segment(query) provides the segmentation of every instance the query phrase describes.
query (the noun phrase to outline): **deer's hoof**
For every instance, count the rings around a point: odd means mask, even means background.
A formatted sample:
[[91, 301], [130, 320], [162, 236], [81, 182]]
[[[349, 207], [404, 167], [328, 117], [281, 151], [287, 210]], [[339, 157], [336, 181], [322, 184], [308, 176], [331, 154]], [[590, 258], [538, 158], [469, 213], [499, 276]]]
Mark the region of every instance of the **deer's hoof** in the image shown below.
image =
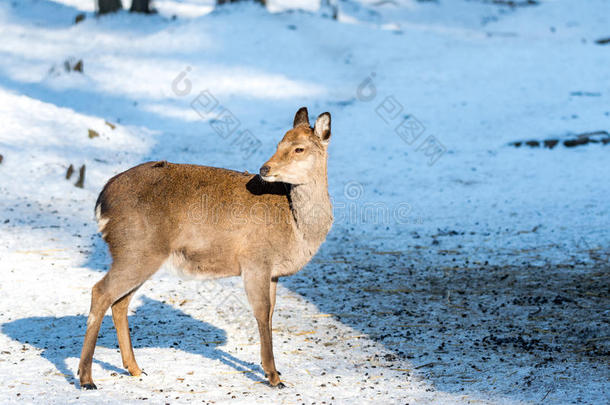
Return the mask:
[[97, 386], [92, 382], [90, 383], [82, 384], [81, 387], [82, 389], [87, 390], [97, 390]]
[[139, 367], [135, 366], [130, 368], [128, 366], [128, 371], [130, 375], [136, 377], [146, 373], [143, 372]]
[[281, 382], [274, 387], [280, 389], [286, 388], [286, 385], [282, 382]]
[[268, 380], [269, 385], [273, 387], [277, 387], [281, 382], [279, 375], [280, 374], [276, 371], [268, 373], [267, 372], [263, 373]]

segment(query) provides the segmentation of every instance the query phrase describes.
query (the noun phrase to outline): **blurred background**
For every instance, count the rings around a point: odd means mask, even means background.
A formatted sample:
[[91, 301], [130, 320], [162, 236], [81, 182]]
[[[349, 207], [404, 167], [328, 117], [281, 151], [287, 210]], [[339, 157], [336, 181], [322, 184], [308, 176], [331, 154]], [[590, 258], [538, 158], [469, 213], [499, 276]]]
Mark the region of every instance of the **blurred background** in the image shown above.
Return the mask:
[[329, 152], [329, 185], [336, 221], [326, 243], [305, 270], [281, 281], [274, 327], [276, 361], [289, 390], [274, 391], [263, 384], [255, 326], [238, 279], [186, 283], [160, 273], [142, 288], [134, 302], [132, 329], [137, 356], [148, 376], [134, 380], [123, 373], [111, 320], [105, 320], [93, 370], [104, 389], [85, 395], [90, 401], [220, 402], [343, 403], [351, 402], [426, 403], [601, 403], [607, 396], [609, 370], [610, 140], [610, 2], [603, 0], [427, 0], [296, 0], [242, 1], [154, 0], [0, 0], [0, 324], [0, 401], [69, 403], [85, 396], [73, 386], [92, 285], [111, 262], [92, 216], [97, 195], [108, 178], [143, 161], [156, 160], [217, 166], [253, 173], [271, 156], [300, 106], [307, 106], [312, 117], [328, 110], [332, 116], [332, 137]]

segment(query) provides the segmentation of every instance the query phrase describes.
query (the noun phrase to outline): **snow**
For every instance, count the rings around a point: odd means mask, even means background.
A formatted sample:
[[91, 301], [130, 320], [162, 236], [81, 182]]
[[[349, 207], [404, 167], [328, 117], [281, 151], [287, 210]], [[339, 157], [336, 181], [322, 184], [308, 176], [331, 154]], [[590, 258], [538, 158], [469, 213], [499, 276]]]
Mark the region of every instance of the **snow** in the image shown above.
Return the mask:
[[[0, 260], [0, 402], [55, 403], [140, 403], [145, 398], [154, 403], [226, 402], [239, 403], [603, 403], [608, 397], [610, 204], [608, 144], [547, 148], [511, 147], [513, 141], [564, 139], [587, 132], [610, 131], [610, 53], [595, 40], [609, 36], [610, 2], [540, 1], [537, 6], [507, 7], [488, 1], [340, 1], [338, 21], [321, 16], [319, 2], [270, 1], [270, 13], [252, 4], [233, 4], [214, 11], [210, 1], [158, 1], [159, 15], [144, 16], [120, 13], [95, 19], [92, 2], [27, 0], [0, 4]], [[123, 369], [110, 317], [104, 320], [94, 359], [93, 376], [99, 391], [80, 392], [76, 372], [92, 287], [111, 261], [97, 232], [93, 209], [98, 192], [109, 177], [141, 162], [155, 159], [211, 165], [255, 172], [270, 155], [300, 106], [308, 105], [311, 117], [327, 110], [333, 117], [328, 180], [337, 222], [317, 256], [299, 274], [281, 280], [274, 322], [274, 356], [288, 389], [276, 390], [265, 385], [259, 358], [258, 334], [239, 279], [184, 282], [161, 271], [140, 289], [131, 307], [130, 323], [137, 361], [148, 375], [130, 378]], [[240, 122], [234, 133], [222, 138], [214, 129], [214, 118], [225, 108]], [[83, 61], [83, 73], [65, 70], [64, 61]], [[80, 166], [86, 165], [84, 188], [74, 187]], [[246, 129], [255, 141], [253, 150], [238, 135]], [[395, 130], [404, 121], [418, 124], [417, 131]], [[70, 163], [77, 171], [68, 181], [64, 176]], [[74, 25], [74, 16], [84, 11], [87, 19]], [[100, 136], [89, 138], [89, 128]]]

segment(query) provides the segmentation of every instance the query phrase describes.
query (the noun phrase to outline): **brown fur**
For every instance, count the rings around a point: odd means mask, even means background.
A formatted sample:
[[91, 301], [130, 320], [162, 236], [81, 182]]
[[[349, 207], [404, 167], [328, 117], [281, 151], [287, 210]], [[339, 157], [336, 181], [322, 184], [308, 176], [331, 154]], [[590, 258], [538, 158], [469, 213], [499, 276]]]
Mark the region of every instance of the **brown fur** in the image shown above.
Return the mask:
[[303, 108], [295, 115], [294, 128], [286, 133], [273, 157], [265, 165], [265, 176], [254, 175], [213, 167], [169, 163], [165, 161], [145, 163], [130, 169], [110, 179], [100, 194], [95, 208], [99, 226], [113, 259], [111, 270], [93, 287], [91, 309], [79, 367], [81, 387], [95, 388], [91, 376], [91, 363], [100, 324], [106, 310], [111, 306], [124, 365], [132, 375], [139, 375], [140, 371], [133, 354], [127, 321], [127, 309], [134, 292], [164, 264], [177, 269], [184, 275], [196, 278], [242, 276], [247, 295], [259, 327], [263, 368], [272, 386], [281, 385], [274, 361], [271, 334], [271, 320], [275, 303], [277, 278], [298, 272], [311, 259], [325, 239], [332, 223], [332, 209], [327, 189], [327, 147], [330, 134], [330, 115], [322, 113], [313, 129], [308, 125], [307, 110]]

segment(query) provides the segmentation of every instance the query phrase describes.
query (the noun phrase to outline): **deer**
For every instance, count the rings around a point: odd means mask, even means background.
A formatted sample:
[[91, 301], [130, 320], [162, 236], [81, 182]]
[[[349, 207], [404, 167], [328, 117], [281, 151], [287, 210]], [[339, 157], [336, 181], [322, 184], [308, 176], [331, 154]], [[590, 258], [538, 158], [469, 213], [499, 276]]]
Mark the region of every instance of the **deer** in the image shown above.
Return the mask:
[[206, 279], [241, 276], [247, 298], [258, 327], [262, 368], [270, 386], [284, 388], [274, 361], [272, 338], [272, 323], [278, 279], [298, 272], [310, 261], [325, 240], [333, 222], [332, 206], [328, 190], [327, 167], [329, 142], [331, 134], [331, 115], [327, 112], [319, 114], [312, 129], [306, 107], [301, 107], [295, 115], [292, 128], [285, 133], [275, 152], [256, 175], [220, 168], [189, 164], [177, 164], [164, 161], [143, 163], [112, 177], [103, 188], [94, 207], [99, 230], [112, 258], [110, 269], [92, 288], [90, 310], [78, 370], [80, 387], [86, 390], [97, 389], [92, 379], [92, 360], [102, 320], [107, 310], [111, 308], [123, 365], [133, 377], [143, 373], [135, 359], [128, 323], [128, 307], [135, 292], [162, 267], [168, 268], [187, 278]]

